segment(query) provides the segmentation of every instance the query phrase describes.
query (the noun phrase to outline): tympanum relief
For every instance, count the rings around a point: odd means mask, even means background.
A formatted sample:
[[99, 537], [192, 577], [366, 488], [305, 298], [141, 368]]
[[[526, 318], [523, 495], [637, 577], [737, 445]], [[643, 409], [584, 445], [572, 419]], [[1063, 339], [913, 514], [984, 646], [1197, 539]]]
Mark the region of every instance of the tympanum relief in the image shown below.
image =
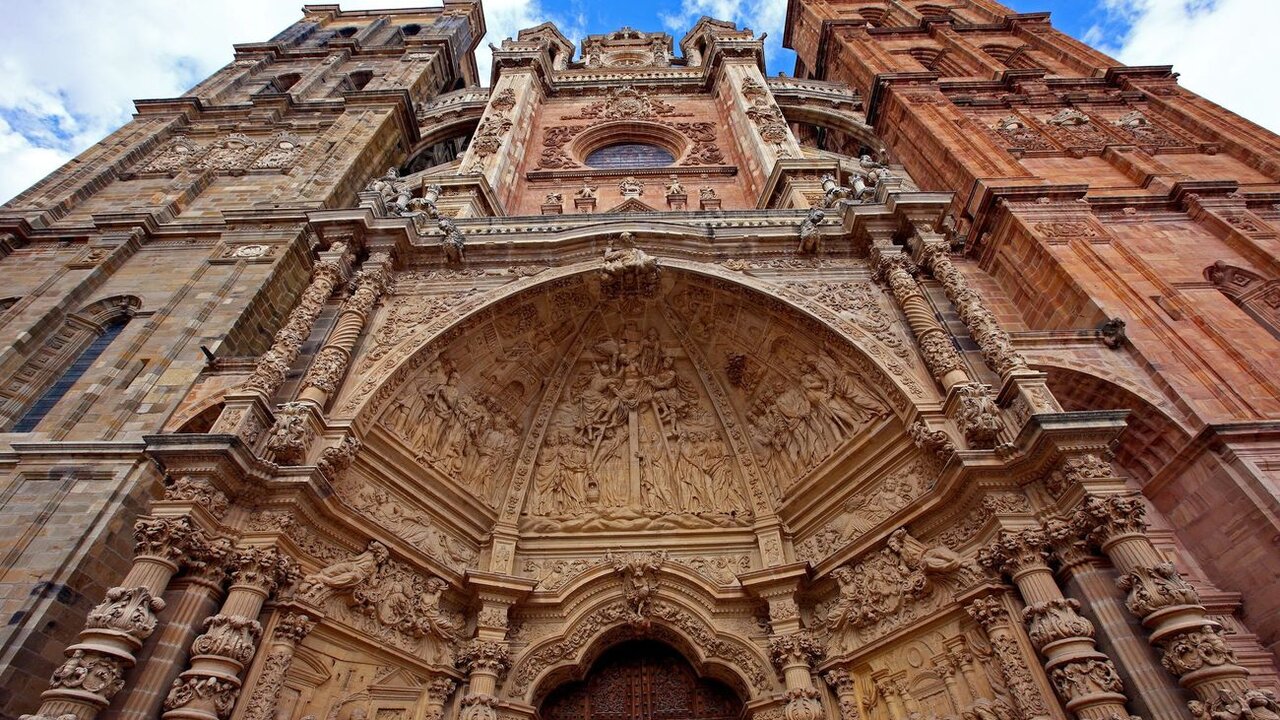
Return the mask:
[[682, 528], [742, 525], [752, 517], [735, 464], [713, 412], [679, 343], [655, 323], [624, 319], [615, 327], [602, 329], [592, 337], [579, 360], [569, 394], [556, 409], [535, 469], [535, 486], [526, 526], [542, 531], [606, 529]]

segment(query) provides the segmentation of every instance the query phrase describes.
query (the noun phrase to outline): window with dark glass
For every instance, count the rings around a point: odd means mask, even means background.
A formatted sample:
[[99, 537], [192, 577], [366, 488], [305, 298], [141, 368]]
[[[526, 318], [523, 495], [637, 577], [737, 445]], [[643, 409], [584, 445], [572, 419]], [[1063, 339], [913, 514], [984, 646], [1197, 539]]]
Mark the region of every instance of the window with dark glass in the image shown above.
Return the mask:
[[104, 328], [103, 332], [88, 345], [54, 383], [39, 396], [13, 426], [12, 432], [31, 432], [47, 414], [69, 391], [72, 387], [113, 341], [120, 335], [128, 321], [128, 317], [120, 317], [109, 322]]
[[675, 159], [669, 151], [659, 146], [643, 143], [617, 143], [600, 148], [590, 153], [585, 160], [585, 164], [590, 167], [605, 169], [632, 169], [662, 167], [673, 164]]

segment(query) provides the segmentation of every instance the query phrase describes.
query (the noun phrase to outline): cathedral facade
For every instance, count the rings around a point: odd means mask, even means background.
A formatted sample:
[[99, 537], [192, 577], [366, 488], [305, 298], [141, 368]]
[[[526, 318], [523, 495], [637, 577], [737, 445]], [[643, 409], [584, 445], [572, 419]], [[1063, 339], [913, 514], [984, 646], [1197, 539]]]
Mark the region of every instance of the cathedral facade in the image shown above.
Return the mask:
[[181, 97], [139, 101], [131, 122], [0, 209], [0, 551], [0, 716], [69, 720], [1277, 720], [1280, 674], [1280, 138], [1180, 87], [1170, 67], [1127, 67], [1052, 28], [1047, 14], [1017, 14], [991, 0], [790, 0], [784, 43], [798, 52], [795, 76], [765, 76], [762, 36], [705, 16], [681, 38], [626, 28], [575, 43], [546, 23], [495, 46], [492, 78], [479, 78], [473, 53], [486, 30], [480, 0], [446, 0], [441, 8], [356, 12], [319, 4], [269, 42], [236, 45], [234, 61]]

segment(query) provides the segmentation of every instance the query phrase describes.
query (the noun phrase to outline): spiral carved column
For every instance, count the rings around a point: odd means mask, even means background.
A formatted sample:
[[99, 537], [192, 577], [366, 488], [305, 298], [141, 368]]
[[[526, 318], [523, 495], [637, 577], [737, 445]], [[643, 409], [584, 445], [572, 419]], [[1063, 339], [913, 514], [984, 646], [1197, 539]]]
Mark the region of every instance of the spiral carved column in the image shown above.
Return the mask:
[[66, 649], [67, 660], [53, 674], [49, 689], [42, 694], [42, 703], [37, 713], [26, 718], [64, 718], [71, 715], [80, 720], [93, 720], [125, 686], [124, 673], [137, 662], [135, 654], [154, 631], [158, 622], [156, 614], [166, 606], [161, 596], [188, 553], [205, 542], [203, 534], [186, 516], [144, 518], [135, 523], [135, 559], [121, 585], [109, 589], [104, 600], [88, 613], [85, 626], [76, 643]]
[[946, 329], [941, 325], [914, 276], [914, 265], [908, 256], [896, 248], [875, 246], [873, 254], [879, 276], [887, 282], [895, 298], [901, 307], [931, 374], [948, 394], [948, 414], [953, 416], [971, 446], [977, 448], [989, 448], [994, 446], [997, 436], [1005, 425], [991, 395], [991, 387], [972, 380]]
[[297, 574], [293, 561], [272, 547], [250, 547], [239, 550], [229, 591], [218, 614], [205, 619], [205, 632], [193, 641], [190, 667], [175, 680], [164, 704], [164, 720], [225, 720], [233, 709], [241, 687], [241, 674], [255, 655], [262, 628], [256, 619], [268, 597], [282, 584], [290, 581]]
[[345, 377], [355, 345], [368, 321], [373, 309], [385, 291], [390, 277], [390, 254], [378, 251], [370, 255], [353, 279], [354, 290], [343, 305], [329, 338], [317, 354], [302, 382], [301, 400], [314, 402], [321, 409]]
[[1077, 527], [1101, 547], [1121, 574], [1119, 587], [1127, 593], [1126, 606], [1150, 631], [1149, 642], [1162, 652], [1161, 664], [1178, 679], [1181, 686], [1193, 692], [1198, 699], [1190, 704], [1194, 713], [1215, 717], [1231, 712], [1232, 707], [1252, 707], [1254, 702], [1275, 705], [1248, 681], [1248, 671], [1236, 663], [1235, 654], [1223, 639], [1220, 626], [1207, 615], [1195, 590], [1181, 578], [1173, 565], [1164, 558], [1146, 534], [1145, 508], [1140, 498], [1118, 495], [1088, 495], [1075, 516]]
[[1002, 532], [998, 540], [980, 552], [979, 561], [986, 567], [1009, 575], [1027, 604], [1024, 614], [1031, 642], [1045, 658], [1045, 671], [1067, 710], [1083, 720], [1109, 720], [1114, 717], [1128, 717], [1122, 683], [1111, 661], [1095, 648], [1093, 624], [1078, 613], [1078, 603], [1062, 594], [1046, 561], [1048, 540], [1038, 527], [1014, 533]]

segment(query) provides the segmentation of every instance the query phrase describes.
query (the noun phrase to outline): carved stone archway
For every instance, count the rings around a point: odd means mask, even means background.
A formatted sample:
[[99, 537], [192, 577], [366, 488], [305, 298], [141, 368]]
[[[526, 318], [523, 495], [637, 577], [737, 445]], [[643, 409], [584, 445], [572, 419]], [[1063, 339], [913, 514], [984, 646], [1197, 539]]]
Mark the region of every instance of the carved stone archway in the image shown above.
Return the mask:
[[724, 684], [698, 675], [692, 665], [671, 646], [652, 640], [631, 640], [612, 646], [596, 659], [582, 679], [565, 683], [553, 690], [539, 707], [540, 720], [735, 720], [743, 714], [743, 702], [736, 692]]

